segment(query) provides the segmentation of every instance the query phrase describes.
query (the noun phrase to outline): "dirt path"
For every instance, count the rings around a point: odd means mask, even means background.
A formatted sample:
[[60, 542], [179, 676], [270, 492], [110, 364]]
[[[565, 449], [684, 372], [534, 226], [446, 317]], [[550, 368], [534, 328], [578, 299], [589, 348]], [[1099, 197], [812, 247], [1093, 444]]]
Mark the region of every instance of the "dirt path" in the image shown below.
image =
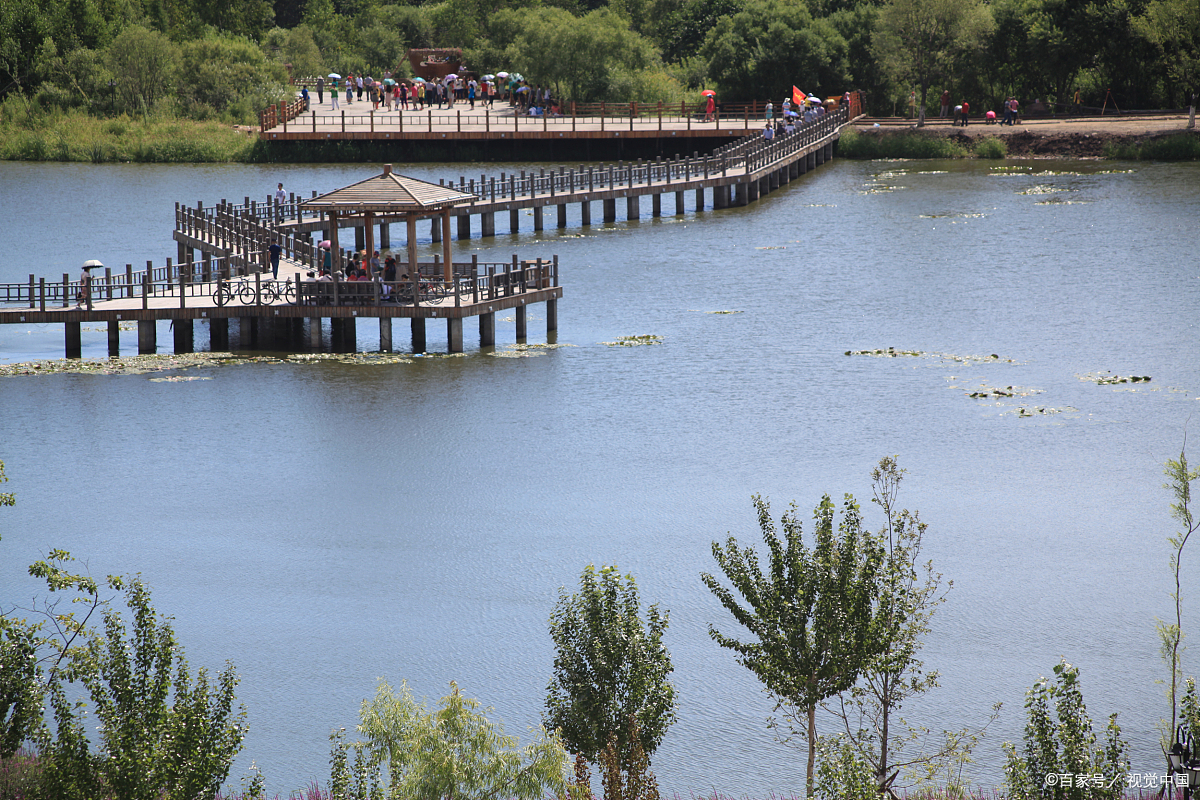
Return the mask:
[[[1065, 118], [1037, 118], [1024, 120], [1012, 127], [972, 120], [968, 127], [953, 126], [949, 120], [927, 119], [925, 127], [918, 129], [911, 120], [900, 118], [865, 118], [855, 125], [857, 130], [868, 135], [918, 131], [923, 135], [959, 139], [964, 145], [981, 137], [996, 136], [1004, 139], [1010, 157], [1052, 157], [1101, 158], [1106, 143], [1131, 143], [1187, 132], [1188, 115], [1178, 114]], [[1199, 127], [1192, 135], [1200, 135]]]

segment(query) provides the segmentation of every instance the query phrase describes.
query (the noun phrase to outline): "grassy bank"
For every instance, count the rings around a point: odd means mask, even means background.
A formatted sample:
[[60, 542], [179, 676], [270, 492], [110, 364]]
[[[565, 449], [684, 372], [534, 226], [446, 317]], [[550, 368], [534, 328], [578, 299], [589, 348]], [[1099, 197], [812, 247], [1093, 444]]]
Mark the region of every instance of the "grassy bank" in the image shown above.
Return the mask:
[[878, 159], [937, 159], [974, 157], [992, 159], [1006, 158], [1008, 148], [1000, 137], [988, 137], [975, 140], [966, 147], [958, 141], [943, 137], [910, 132], [869, 134], [847, 129], [842, 134], [838, 148], [838, 155], [843, 158], [867, 160]]
[[244, 161], [253, 160], [257, 138], [223, 123], [134, 117], [98, 118], [82, 112], [54, 112], [42, 111], [11, 100], [4, 104], [0, 121], [0, 160], [91, 162], [190, 162], [194, 163]]
[[1200, 160], [1200, 132], [1177, 134], [1139, 142], [1125, 143], [1110, 142], [1106, 144], [1104, 149], [1105, 157], [1113, 159], [1132, 160], [1181, 161], [1193, 161]]

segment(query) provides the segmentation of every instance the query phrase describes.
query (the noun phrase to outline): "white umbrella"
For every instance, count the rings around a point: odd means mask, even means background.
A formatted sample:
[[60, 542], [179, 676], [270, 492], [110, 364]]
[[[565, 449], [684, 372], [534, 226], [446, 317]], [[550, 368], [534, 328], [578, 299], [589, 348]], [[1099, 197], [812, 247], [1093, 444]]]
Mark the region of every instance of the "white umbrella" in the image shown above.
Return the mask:
[[482, 75], [482, 79], [486, 81], [493, 80], [496, 76], [492, 74], [487, 74], [483, 76]]
[[335, 79], [341, 79], [342, 76], [339, 74], [330, 72], [327, 76], [328, 78]]
[[495, 77], [502, 78], [508, 78], [510, 74], [510, 73], [502, 71], [503, 72], [500, 72], [496, 73]]
[[450, 73], [445, 76], [446, 81], [447, 80], [454, 80], [458, 78], [458, 74]]
[[92, 259], [84, 262], [83, 267], [84, 270], [89, 270], [95, 268], [104, 266], [101, 261]]

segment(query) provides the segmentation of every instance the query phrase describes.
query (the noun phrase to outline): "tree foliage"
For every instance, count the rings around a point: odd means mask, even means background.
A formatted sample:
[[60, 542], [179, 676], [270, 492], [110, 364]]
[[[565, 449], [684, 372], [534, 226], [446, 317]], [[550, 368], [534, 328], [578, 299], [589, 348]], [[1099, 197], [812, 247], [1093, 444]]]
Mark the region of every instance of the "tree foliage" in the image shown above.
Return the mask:
[[[1012, 743], [1004, 743], [1007, 760], [1005, 771], [1008, 796], [1014, 800], [1120, 800], [1124, 793], [1129, 766], [1127, 745], [1122, 738], [1115, 712], [1109, 718], [1103, 743], [1098, 742], [1085, 706], [1077, 668], [1063, 660], [1054, 667], [1055, 683], [1041, 677], [1027, 693], [1025, 706], [1028, 720], [1025, 730], [1023, 751], [1020, 756]], [[1087, 786], [1075, 780], [1073, 776], [1088, 776]], [[1098, 774], [1104, 778], [1094, 783], [1089, 779]]]
[[546, 702], [546, 726], [559, 730], [568, 749], [597, 764], [611, 737], [615, 738], [620, 762], [627, 770], [633, 759], [634, 743], [630, 740], [631, 719], [636, 722], [640, 746], [649, 760], [675, 718], [676, 693], [668, 678], [673, 668], [662, 639], [670, 615], [651, 604], [643, 623], [637, 586], [631, 575], [622, 576], [614, 565], [598, 570], [589, 564], [581, 575], [579, 592], [570, 595], [562, 588], [550, 620], [550, 633], [557, 650]]
[[[547, 796], [565, 796], [567, 755], [559, 735], [540, 727], [533, 732], [533, 741], [522, 749], [515, 737], [505, 734], [501, 723], [489, 720], [479, 701], [464, 696], [452, 681], [450, 694], [441, 699], [439, 708], [433, 711], [416, 701], [405, 682], [398, 692], [381, 680], [373, 700], [363, 702], [358, 730], [365, 738], [370, 762], [360, 762], [353, 773], [360, 787], [370, 782], [362, 779], [365, 764], [384, 766], [389, 776], [389, 797], [395, 800], [541, 800]], [[331, 786], [349, 786], [352, 780], [343, 756], [334, 758], [344, 766], [335, 768]], [[368, 791], [360, 788], [354, 796], [365, 797]], [[333, 792], [348, 797], [349, 792]]]
[[[1200, 468], [1189, 467], [1184, 444], [1178, 459], [1168, 459], [1164, 471], [1170, 480], [1163, 486], [1171, 492], [1174, 501], [1170, 505], [1172, 516], [1180, 525], [1180, 529], [1167, 538], [1172, 550], [1169, 563], [1173, 574], [1174, 585], [1170, 595], [1174, 605], [1174, 619], [1169, 622], [1157, 619], [1156, 626], [1160, 639], [1160, 653], [1170, 672], [1167, 694], [1171, 710], [1170, 727], [1162, 731], [1164, 752], [1169, 746], [1176, 732], [1179, 687], [1183, 680], [1182, 658], [1183, 652], [1182, 605], [1182, 555], [1190, 536], [1200, 528], [1200, 520], [1195, 519], [1190, 502], [1192, 484], [1200, 479]], [[1194, 731], [1200, 736], [1200, 725]]]
[[[152, 606], [150, 592], [140, 578], [108, 577], [104, 586], [123, 595], [123, 604], [132, 615], [129, 630], [113, 598], [105, 598], [96, 580], [73, 571], [71, 554], [56, 550], [30, 567], [29, 574], [44, 581], [53, 599], [27, 610], [35, 621], [17, 617], [10, 610], [0, 617], [0, 759], [10, 757], [19, 746], [31, 746], [38, 756], [40, 792], [57, 800], [84, 800], [109, 795], [127, 800], [187, 800], [215, 796], [241, 746], [245, 728], [245, 711], [233, 709], [237, 677], [231, 664], [212, 679], [203, 666], [193, 676], [168, 618], [161, 617]], [[93, 751], [86, 724], [89, 710], [98, 722], [98, 750]], [[94, 629], [90, 621], [98, 611], [103, 620], [103, 630]], [[69, 597], [76, 610], [66, 610], [60, 603]]]
[[874, 53], [885, 73], [900, 86], [916, 86], [921, 110], [927, 105], [929, 88], [936, 83], [946, 83], [962, 68], [966, 59], [978, 56], [993, 25], [989, 9], [981, 0], [887, 0], [880, 9], [873, 40]]
[[895, 624], [889, 597], [879, 594], [879, 580], [886, 556], [884, 549], [863, 527], [860, 509], [852, 496], [846, 494], [840, 520], [835, 526], [835, 507], [827, 494], [815, 508], [813, 546], [806, 546], [794, 503], [780, 518], [781, 538], [765, 498], [754, 496], [760, 531], [769, 561], [764, 571], [753, 548], [741, 546], [731, 535], [724, 546], [714, 541], [712, 553], [731, 589], [707, 572], [701, 579], [750, 636], [745, 641], [723, 634], [710, 623], [709, 634], [718, 644], [735, 652], [740, 663], [754, 673], [780, 705], [807, 711], [808, 750], [807, 793], [812, 796], [817, 742], [815, 711], [818, 704], [852, 687], [866, 668], [881, 656], [894, 633], [886, 628]]

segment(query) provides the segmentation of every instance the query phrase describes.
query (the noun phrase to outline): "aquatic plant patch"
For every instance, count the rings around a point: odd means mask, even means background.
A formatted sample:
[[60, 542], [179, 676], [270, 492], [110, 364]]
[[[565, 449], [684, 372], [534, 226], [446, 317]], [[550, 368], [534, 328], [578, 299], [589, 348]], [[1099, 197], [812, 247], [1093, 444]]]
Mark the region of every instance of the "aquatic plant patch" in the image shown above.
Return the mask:
[[1066, 406], [1058, 408], [1036, 406], [1032, 407], [1026, 406], [1022, 406], [1002, 413], [1006, 415], [1014, 415], [1020, 418], [1031, 418], [1039, 416], [1048, 416], [1062, 413], [1075, 412], [1080, 410], [1070, 406]]
[[0, 377], [23, 375], [75, 374], [121, 375], [131, 375], [251, 363], [279, 363], [280, 359], [268, 356], [241, 356], [226, 352], [210, 353], [154, 354], [112, 358], [100, 360], [66, 359], [50, 359], [10, 364], [0, 364]]
[[495, 357], [506, 358], [522, 358], [542, 356], [547, 354], [551, 350], [567, 347], [575, 347], [575, 345], [564, 343], [541, 343], [523, 344], [519, 343], [505, 346], [501, 349], [497, 349], [488, 355]]
[[663, 337], [651, 334], [637, 335], [617, 337], [616, 341], [608, 341], [600, 343], [611, 347], [627, 347], [642, 346], [660, 344], [663, 342]]
[[717, 310], [713, 311], [708, 311], [703, 313], [717, 315], [728, 315], [739, 314], [744, 313], [744, 311], [738, 310]]
[[1148, 383], [1152, 380], [1151, 376], [1123, 376], [1112, 373], [1106, 370], [1102, 370], [1083, 374], [1076, 374], [1077, 378], [1082, 381], [1095, 383], [1098, 385], [1109, 385], [1133, 383]]
[[413, 357], [401, 354], [379, 353], [349, 353], [343, 354], [327, 353], [290, 354], [285, 359], [291, 363], [308, 364], [327, 362], [362, 365], [377, 365], [407, 363], [413, 363]]
[[968, 364], [973, 363], [998, 363], [1021, 364], [1026, 363], [1009, 358], [1003, 358], [997, 354], [991, 354], [986, 356], [976, 355], [960, 355], [948, 353], [934, 353], [915, 350], [899, 350], [893, 347], [884, 349], [850, 350], [843, 352], [847, 356], [868, 356], [882, 358], [907, 357], [919, 357], [939, 360], [946, 363]]

